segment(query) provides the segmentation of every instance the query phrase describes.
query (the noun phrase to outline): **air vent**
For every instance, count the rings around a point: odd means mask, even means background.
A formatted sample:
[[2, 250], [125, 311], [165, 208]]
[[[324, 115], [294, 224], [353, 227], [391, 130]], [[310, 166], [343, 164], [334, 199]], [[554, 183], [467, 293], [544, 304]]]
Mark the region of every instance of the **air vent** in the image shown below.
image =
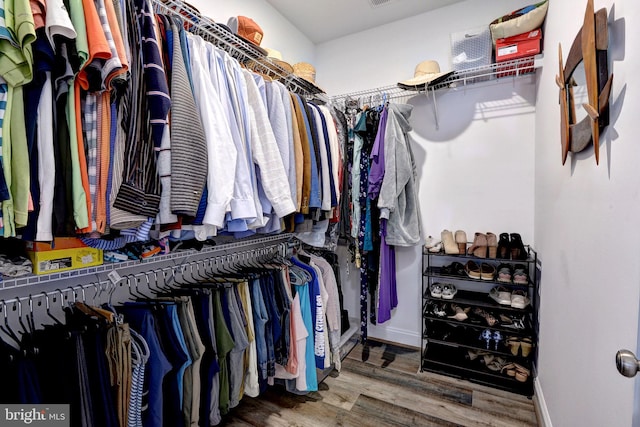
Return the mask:
[[369, 0], [369, 2], [372, 8], [377, 8], [388, 4], [392, 2], [392, 0]]

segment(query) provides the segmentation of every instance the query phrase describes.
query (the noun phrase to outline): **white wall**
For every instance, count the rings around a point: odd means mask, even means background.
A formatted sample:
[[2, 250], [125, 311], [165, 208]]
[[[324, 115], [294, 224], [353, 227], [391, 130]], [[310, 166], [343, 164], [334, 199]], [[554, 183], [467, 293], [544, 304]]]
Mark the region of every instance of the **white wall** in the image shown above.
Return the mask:
[[[439, 236], [442, 229], [465, 230], [470, 241], [475, 232], [520, 232], [526, 243], [533, 243], [534, 205], [534, 169], [535, 79], [531, 75], [515, 82], [511, 79], [488, 87], [438, 92], [439, 130], [435, 125], [433, 104], [423, 96], [398, 100], [414, 105], [411, 121], [413, 127], [412, 146], [418, 167], [421, 213], [424, 235]], [[316, 51], [318, 82], [331, 95], [390, 85], [413, 76], [414, 65], [425, 59], [439, 60], [442, 69], [450, 69], [450, 32], [462, 31], [490, 21], [495, 17], [524, 5], [526, 1], [489, 1], [479, 2], [470, 0], [455, 5], [319, 45]], [[399, 306], [388, 323], [369, 326], [369, 336], [420, 347], [421, 319], [421, 247], [397, 249]], [[359, 317], [359, 276], [350, 265], [350, 275], [344, 274], [345, 305], [351, 316]]]
[[535, 239], [543, 264], [543, 276], [539, 378], [553, 423], [558, 426], [630, 426], [634, 399], [634, 381], [620, 376], [616, 371], [614, 355], [619, 348], [627, 348], [636, 351], [640, 273], [639, 262], [640, 213], [638, 160], [640, 156], [638, 111], [640, 107], [637, 46], [640, 42], [640, 5], [635, 0], [595, 1], [595, 8], [606, 7], [610, 13], [610, 57], [614, 74], [611, 125], [601, 138], [600, 165], [596, 166], [592, 148], [568, 159], [565, 166], [561, 165], [560, 148], [558, 90], [554, 82], [558, 67], [557, 46], [561, 42], [565, 56], [581, 24], [586, 0], [552, 1], [546, 23], [545, 61], [539, 85], [536, 120], [536, 148]]
[[494, 0], [478, 1], [468, 0], [456, 4], [355, 34], [317, 45], [316, 55], [317, 83], [331, 95], [335, 95], [394, 84], [399, 81], [413, 77], [415, 67], [419, 62], [429, 59], [438, 61], [442, 71], [451, 70], [450, 34], [489, 24], [495, 18], [530, 3], [526, 0]]
[[314, 63], [314, 58], [315, 47], [313, 43], [265, 0], [218, 0], [214, 2], [205, 0], [194, 0], [189, 2], [204, 15], [211, 18], [216, 22], [226, 24], [229, 18], [233, 16], [247, 16], [251, 18], [262, 28], [264, 35], [261, 46], [279, 50], [282, 54], [284, 60], [292, 64], [299, 62], [307, 62]]

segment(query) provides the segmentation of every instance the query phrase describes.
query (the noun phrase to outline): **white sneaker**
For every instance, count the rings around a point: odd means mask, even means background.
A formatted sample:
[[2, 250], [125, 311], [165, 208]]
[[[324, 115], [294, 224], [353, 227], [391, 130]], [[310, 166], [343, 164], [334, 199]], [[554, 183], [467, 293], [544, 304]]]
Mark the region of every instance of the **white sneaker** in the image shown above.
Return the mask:
[[511, 295], [510, 305], [514, 308], [523, 309], [530, 303], [530, 299], [529, 299], [524, 291], [520, 290], [515, 290]]
[[497, 286], [490, 290], [489, 296], [496, 301], [499, 305], [512, 305], [511, 292], [502, 286]]
[[457, 290], [455, 286], [451, 284], [445, 284], [442, 289], [442, 298], [445, 299], [453, 299], [455, 295], [457, 292]]
[[443, 289], [441, 285], [438, 283], [434, 283], [429, 288], [431, 296], [435, 298], [442, 298]]

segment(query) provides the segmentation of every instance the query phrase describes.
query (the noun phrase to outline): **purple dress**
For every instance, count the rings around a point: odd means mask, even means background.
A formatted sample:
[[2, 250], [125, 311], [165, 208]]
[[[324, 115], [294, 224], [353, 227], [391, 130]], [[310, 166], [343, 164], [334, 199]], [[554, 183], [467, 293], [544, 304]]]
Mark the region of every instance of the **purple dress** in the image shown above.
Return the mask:
[[378, 323], [383, 323], [391, 318], [391, 310], [397, 307], [398, 303], [397, 293], [396, 278], [395, 247], [386, 244], [387, 219], [380, 219], [380, 233], [381, 237], [380, 244], [379, 290], [378, 293], [378, 312], [377, 319]]

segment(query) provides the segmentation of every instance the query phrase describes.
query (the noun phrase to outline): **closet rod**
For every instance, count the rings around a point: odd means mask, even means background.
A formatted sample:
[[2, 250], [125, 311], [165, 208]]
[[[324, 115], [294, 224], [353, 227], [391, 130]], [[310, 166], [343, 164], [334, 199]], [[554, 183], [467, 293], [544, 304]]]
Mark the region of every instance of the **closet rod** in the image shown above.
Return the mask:
[[222, 28], [211, 19], [201, 14], [198, 10], [181, 0], [151, 0], [157, 13], [165, 12], [182, 20], [185, 25], [185, 29], [196, 35], [200, 36], [229, 53], [240, 62], [246, 64], [251, 63], [264, 70], [266, 74], [273, 75], [285, 85], [291, 91], [307, 96], [314, 96], [322, 93], [319, 89], [290, 73], [274, 62], [259, 53], [254, 46]]

